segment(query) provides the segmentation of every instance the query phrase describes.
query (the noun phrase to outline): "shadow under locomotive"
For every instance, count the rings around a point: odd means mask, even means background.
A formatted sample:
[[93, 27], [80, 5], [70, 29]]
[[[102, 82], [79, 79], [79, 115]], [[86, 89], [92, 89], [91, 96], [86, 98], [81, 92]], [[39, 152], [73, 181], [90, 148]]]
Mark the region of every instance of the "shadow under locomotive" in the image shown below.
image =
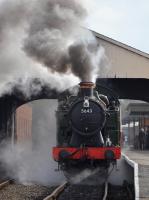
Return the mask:
[[98, 92], [95, 86], [92, 82], [81, 82], [78, 92], [75, 92], [71, 94], [66, 92], [61, 95], [58, 100], [58, 108], [56, 112], [57, 124], [57, 146], [53, 148], [53, 156], [54, 160], [58, 162], [58, 168], [66, 172], [70, 173], [78, 170], [78, 171], [88, 168], [86, 169], [102, 168], [106, 171], [110, 166], [110, 164], [115, 165], [117, 160], [121, 158], [121, 146], [120, 148], [121, 135], [120, 126], [121, 128], [120, 111], [120, 104], [117, 95], [112, 93], [109, 89], [98, 85]]

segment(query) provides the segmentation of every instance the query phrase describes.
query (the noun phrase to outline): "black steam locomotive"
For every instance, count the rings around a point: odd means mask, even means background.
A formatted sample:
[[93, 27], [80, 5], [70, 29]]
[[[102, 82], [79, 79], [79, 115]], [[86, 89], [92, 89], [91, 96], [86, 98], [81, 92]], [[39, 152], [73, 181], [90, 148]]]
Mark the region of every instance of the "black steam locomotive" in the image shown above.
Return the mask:
[[84, 168], [104, 167], [107, 168], [109, 167], [110, 163], [116, 163], [116, 160], [120, 158], [121, 154], [120, 141], [121, 134], [120, 129], [120, 105], [119, 100], [108, 92], [107, 88], [98, 87], [98, 92], [94, 84], [91, 82], [81, 82], [78, 92], [73, 94], [64, 93], [58, 100], [58, 108], [56, 113], [57, 123], [57, 146], [53, 148], [53, 156], [54, 160], [58, 162], [60, 169], [66, 171], [70, 169], [77, 168], [77, 169]]

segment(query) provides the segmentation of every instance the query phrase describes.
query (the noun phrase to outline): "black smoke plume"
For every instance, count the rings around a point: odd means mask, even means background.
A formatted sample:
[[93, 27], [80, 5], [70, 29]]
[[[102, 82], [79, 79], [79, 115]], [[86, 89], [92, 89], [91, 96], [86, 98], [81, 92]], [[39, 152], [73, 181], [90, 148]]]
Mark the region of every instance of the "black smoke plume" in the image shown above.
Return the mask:
[[88, 31], [81, 27], [86, 16], [87, 16], [87, 12], [79, 1], [73, 0], [45, 0], [44, 2], [40, 1], [35, 5], [35, 9], [29, 22], [28, 36], [25, 40], [24, 49], [28, 55], [49, 68], [51, 72], [66, 73], [72, 73], [79, 78], [84, 81], [90, 81], [93, 77], [93, 73], [97, 72], [96, 70], [100, 63], [100, 59], [99, 55], [100, 49], [94, 36]]

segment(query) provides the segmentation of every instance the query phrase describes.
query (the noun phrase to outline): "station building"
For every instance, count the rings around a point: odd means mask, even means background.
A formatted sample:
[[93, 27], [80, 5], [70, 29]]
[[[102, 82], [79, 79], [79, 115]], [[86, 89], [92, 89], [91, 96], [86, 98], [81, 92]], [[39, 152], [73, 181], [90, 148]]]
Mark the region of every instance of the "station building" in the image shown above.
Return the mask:
[[[94, 32], [93, 32], [97, 39], [100, 45], [104, 48], [106, 60], [107, 61], [103, 62], [103, 67], [108, 68], [108, 71], [105, 78], [110, 77], [116, 77], [114, 76], [121, 78], [149, 78], [149, 54], [148, 54], [137, 49], [117, 41], [98, 33]], [[103, 77], [104, 73], [100, 75]]]

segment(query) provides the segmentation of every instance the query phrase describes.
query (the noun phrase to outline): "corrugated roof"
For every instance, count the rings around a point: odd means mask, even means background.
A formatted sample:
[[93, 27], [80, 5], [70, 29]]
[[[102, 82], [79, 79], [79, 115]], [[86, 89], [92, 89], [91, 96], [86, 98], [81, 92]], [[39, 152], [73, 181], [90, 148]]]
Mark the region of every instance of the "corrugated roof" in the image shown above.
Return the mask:
[[121, 42], [115, 40], [104, 35], [98, 33], [94, 31], [92, 31], [95, 36], [100, 39], [105, 40], [105, 41], [120, 47], [132, 52], [139, 55], [149, 59], [149, 54], [139, 50], [135, 48], [125, 44]]

